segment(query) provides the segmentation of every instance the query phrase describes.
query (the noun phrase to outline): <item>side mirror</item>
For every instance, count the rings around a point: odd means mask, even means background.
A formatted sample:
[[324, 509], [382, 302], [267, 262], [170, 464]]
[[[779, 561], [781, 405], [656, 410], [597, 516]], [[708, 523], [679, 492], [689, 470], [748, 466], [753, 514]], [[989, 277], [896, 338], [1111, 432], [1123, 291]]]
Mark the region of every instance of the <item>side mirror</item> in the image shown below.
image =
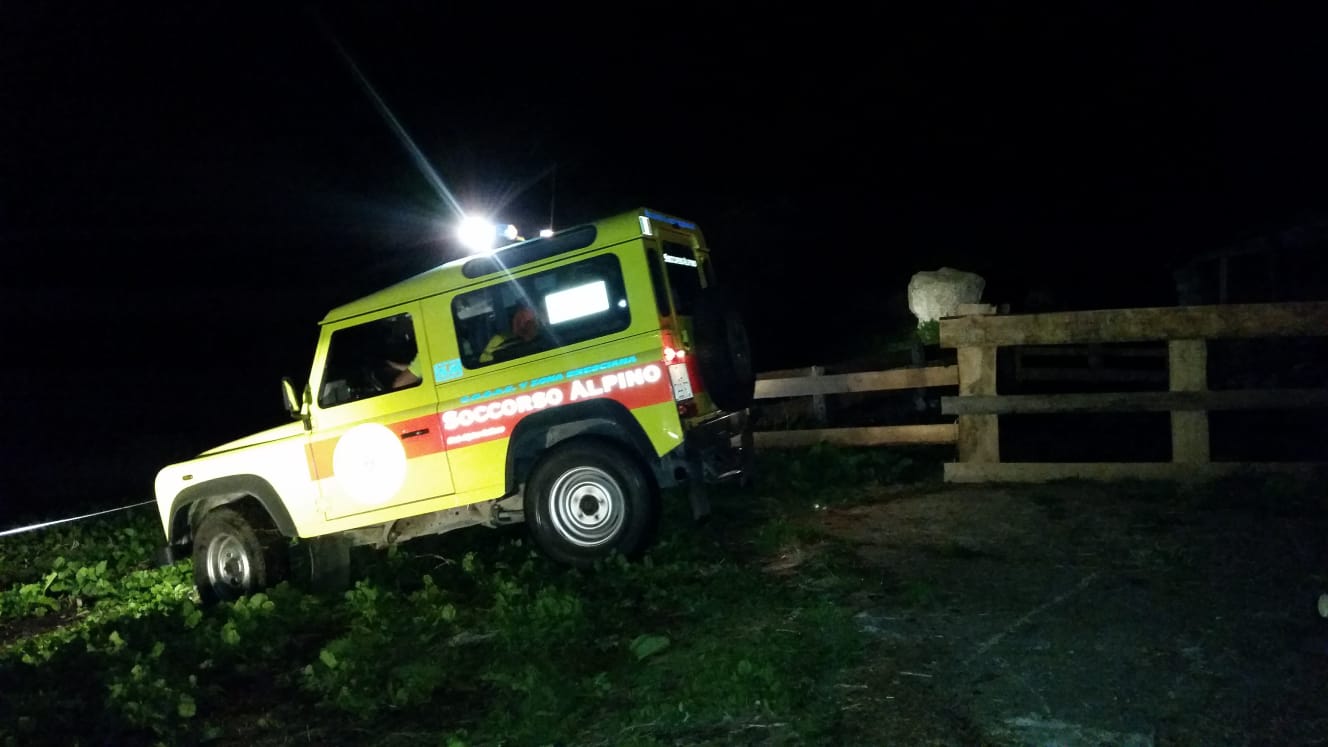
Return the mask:
[[304, 406], [301, 397], [297, 395], [290, 377], [282, 377], [282, 385], [283, 403], [286, 410], [292, 419], [304, 421], [306, 429], [311, 425], [307, 416], [307, 411]]
[[292, 419], [298, 419], [300, 416], [300, 403], [292, 382], [289, 377], [283, 377], [281, 381], [282, 385], [283, 403], [286, 410]]

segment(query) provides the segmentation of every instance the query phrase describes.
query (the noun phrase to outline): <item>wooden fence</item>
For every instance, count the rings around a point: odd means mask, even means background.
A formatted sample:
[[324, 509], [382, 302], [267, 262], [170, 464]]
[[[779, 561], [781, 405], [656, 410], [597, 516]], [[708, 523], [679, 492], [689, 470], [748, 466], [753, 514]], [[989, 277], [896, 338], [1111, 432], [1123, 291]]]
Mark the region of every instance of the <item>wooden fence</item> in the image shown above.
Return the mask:
[[[1127, 309], [1004, 316], [969, 316], [943, 319], [940, 324], [940, 346], [957, 349], [959, 397], [942, 397], [942, 413], [956, 415], [958, 462], [945, 465], [945, 480], [953, 482], [1032, 482], [1071, 478], [1108, 479], [1200, 479], [1238, 472], [1263, 471], [1320, 473], [1326, 471], [1324, 463], [1210, 462], [1208, 410], [1277, 409], [1328, 406], [1328, 389], [1288, 389], [1209, 391], [1207, 379], [1208, 339], [1328, 336], [1328, 302]], [[998, 416], [1018, 413], [1139, 412], [1168, 410], [1171, 414], [1172, 461], [1168, 463], [1004, 463], [1000, 461]], [[1039, 394], [997, 395], [997, 349], [1009, 346], [1160, 342], [1166, 342], [1169, 392]]]
[[1139, 346], [1120, 347], [1092, 344], [1088, 345], [1042, 346], [1019, 346], [1012, 349], [1013, 377], [1016, 383], [1072, 382], [1079, 383], [1163, 383], [1169, 381], [1166, 369], [1167, 349], [1162, 346], [1149, 347]]
[[[908, 368], [826, 375], [822, 366], [760, 374], [755, 386], [755, 398], [759, 400], [809, 397], [811, 418], [821, 426], [827, 423], [825, 397], [831, 395], [954, 386], [959, 384], [957, 365]], [[821, 442], [852, 446], [916, 444], [955, 444], [958, 431], [954, 423], [929, 424], [858, 427], [821, 428], [754, 432], [753, 437], [756, 448], [784, 448], [805, 446]]]

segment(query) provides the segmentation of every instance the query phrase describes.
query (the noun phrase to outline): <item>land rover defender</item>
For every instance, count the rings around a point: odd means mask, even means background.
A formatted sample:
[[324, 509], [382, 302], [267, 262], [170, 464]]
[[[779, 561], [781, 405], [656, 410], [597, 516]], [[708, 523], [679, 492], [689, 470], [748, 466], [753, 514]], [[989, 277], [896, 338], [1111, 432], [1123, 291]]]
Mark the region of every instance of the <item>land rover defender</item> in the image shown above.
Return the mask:
[[584, 568], [614, 552], [637, 556], [651, 544], [660, 512], [661, 490], [685, 484], [695, 517], [708, 513], [707, 484], [749, 474], [751, 450], [746, 421], [754, 380], [746, 329], [734, 303], [722, 292], [701, 230], [693, 223], [646, 208], [450, 262], [334, 309], [324, 317], [307, 384], [281, 383], [291, 423], [231, 442], [159, 471], [154, 485], [170, 558], [192, 554], [195, 581], [204, 602], [232, 599], [273, 584], [290, 574], [292, 553], [303, 546], [313, 576], [334, 579], [346, 569], [350, 546], [392, 543], [469, 526], [525, 521], [537, 546], [555, 561]]

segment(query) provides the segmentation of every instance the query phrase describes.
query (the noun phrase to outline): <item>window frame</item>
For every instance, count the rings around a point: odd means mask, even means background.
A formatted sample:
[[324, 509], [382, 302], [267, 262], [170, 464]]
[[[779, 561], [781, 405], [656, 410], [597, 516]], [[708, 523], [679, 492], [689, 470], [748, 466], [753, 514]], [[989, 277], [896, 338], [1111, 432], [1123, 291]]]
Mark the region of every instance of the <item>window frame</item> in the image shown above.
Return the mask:
[[[319, 389], [315, 402], [320, 410], [329, 410], [337, 407], [414, 389], [424, 384], [424, 376], [415, 369], [422, 354], [420, 339], [419, 321], [417, 315], [408, 310], [400, 310], [374, 319], [339, 327], [328, 334], [328, 340], [319, 375]], [[334, 381], [349, 382], [351, 375], [333, 379], [333, 374], [343, 374], [341, 370], [334, 369], [334, 364], [341, 364], [337, 358], [338, 340], [346, 341], [345, 333], [353, 331], [363, 336], [364, 330], [374, 325], [383, 325], [391, 332], [391, 327], [401, 325], [403, 318], [409, 329], [410, 338], [415, 350], [409, 369], [416, 374], [418, 380], [411, 384], [394, 388], [385, 388], [345, 399], [329, 400], [327, 396], [329, 384]], [[356, 339], [364, 358], [358, 365], [345, 366], [350, 370], [354, 370], [366, 381], [382, 387], [382, 381], [375, 381], [373, 362], [385, 363], [388, 359], [386, 337], [380, 337], [376, 345]], [[368, 391], [368, 383], [363, 387], [353, 389], [347, 384], [347, 392]]]
[[[633, 313], [622, 259], [613, 252], [604, 252], [518, 276], [506, 278], [458, 293], [450, 299], [449, 309], [460, 360], [464, 369], [470, 371], [486, 369], [494, 365], [519, 361], [574, 345], [620, 333], [631, 327]], [[458, 316], [459, 308], [471, 299], [487, 297], [492, 308], [495, 293], [523, 299], [536, 311], [546, 343], [527, 351], [486, 361], [480, 359], [486, 346], [467, 355], [466, 350], [474, 347], [467, 337], [474, 322]], [[588, 324], [569, 319], [570, 326], [548, 324], [544, 299], [551, 293], [576, 287], [574, 283], [558, 283], [552, 291], [538, 292], [534, 285], [542, 278], [578, 272], [591, 269], [593, 279], [605, 282], [609, 295], [609, 307], [603, 312], [593, 315], [593, 319], [618, 320], [605, 328], [567, 338], [559, 335], [559, 328], [571, 329]], [[487, 314], [508, 317], [518, 306], [508, 300], [501, 309], [493, 308]], [[502, 333], [506, 326], [495, 319], [488, 322], [490, 339]], [[619, 300], [627, 302], [620, 306]]]

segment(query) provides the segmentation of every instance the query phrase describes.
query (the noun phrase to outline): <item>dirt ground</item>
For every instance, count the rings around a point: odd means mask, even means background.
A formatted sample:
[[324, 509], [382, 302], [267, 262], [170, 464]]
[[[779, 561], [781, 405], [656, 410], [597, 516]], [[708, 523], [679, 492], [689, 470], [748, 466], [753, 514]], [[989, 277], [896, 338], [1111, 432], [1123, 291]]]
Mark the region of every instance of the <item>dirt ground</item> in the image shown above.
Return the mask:
[[1317, 488], [1290, 493], [1261, 480], [1236, 480], [1200, 489], [1141, 484], [1109, 485], [1074, 483], [1014, 487], [934, 486], [882, 489], [866, 503], [817, 513], [817, 528], [847, 543], [868, 574], [857, 617], [875, 643], [871, 663], [844, 685], [844, 710], [855, 714], [849, 744], [971, 745], [1328, 745], [1328, 623], [1316, 611], [1317, 596], [1328, 589], [1328, 517]]

